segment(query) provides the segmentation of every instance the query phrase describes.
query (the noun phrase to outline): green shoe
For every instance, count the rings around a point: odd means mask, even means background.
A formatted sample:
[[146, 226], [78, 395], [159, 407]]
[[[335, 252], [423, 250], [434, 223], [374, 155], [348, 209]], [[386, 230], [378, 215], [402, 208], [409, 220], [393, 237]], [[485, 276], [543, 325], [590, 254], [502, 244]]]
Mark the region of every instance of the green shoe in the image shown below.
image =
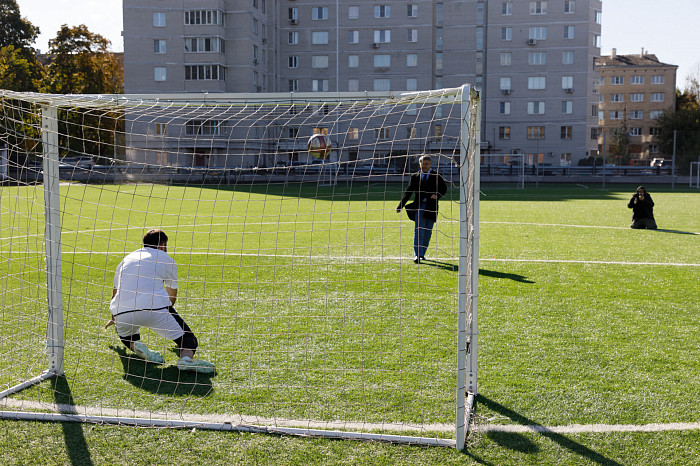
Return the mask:
[[213, 374], [216, 370], [215, 365], [207, 361], [198, 359], [193, 359], [187, 356], [180, 358], [177, 364], [177, 369], [184, 371], [192, 371], [205, 374]]
[[140, 341], [136, 341], [134, 344], [134, 353], [145, 360], [153, 363], [160, 364], [164, 363], [164, 357], [159, 353], [155, 351], [149, 350], [144, 343]]

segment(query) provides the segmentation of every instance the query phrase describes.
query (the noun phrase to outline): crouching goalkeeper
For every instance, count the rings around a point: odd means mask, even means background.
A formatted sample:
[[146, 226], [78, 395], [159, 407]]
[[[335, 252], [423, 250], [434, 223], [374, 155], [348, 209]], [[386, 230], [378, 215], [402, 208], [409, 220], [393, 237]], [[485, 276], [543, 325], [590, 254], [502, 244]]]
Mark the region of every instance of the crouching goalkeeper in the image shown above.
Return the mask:
[[152, 229], [143, 236], [143, 247], [127, 255], [121, 262], [115, 271], [113, 292], [110, 307], [112, 318], [104, 328], [114, 324], [117, 334], [123, 343], [137, 355], [148, 361], [159, 364], [164, 363], [164, 358], [160, 353], [150, 350], [140, 339], [140, 327], [149, 328], [162, 337], [174, 341], [178, 348], [180, 357], [177, 366], [180, 370], [211, 374], [215, 372], [215, 366], [211, 362], [193, 358], [198, 346], [197, 338], [186, 323], [173, 308], [177, 298], [178, 281], [176, 263], [167, 253], [168, 236], [161, 229]]

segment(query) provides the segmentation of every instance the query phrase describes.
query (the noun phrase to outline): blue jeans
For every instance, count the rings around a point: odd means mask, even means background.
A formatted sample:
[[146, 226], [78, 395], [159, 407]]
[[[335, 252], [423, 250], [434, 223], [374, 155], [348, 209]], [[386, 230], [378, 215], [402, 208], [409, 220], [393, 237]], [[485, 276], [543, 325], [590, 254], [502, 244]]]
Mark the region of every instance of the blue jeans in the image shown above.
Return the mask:
[[417, 211], [416, 210], [414, 236], [414, 251], [416, 256], [421, 257], [425, 256], [425, 253], [429, 245], [432, 233], [432, 231], [435, 221], [430, 219], [425, 218], [425, 204], [421, 202], [420, 207]]

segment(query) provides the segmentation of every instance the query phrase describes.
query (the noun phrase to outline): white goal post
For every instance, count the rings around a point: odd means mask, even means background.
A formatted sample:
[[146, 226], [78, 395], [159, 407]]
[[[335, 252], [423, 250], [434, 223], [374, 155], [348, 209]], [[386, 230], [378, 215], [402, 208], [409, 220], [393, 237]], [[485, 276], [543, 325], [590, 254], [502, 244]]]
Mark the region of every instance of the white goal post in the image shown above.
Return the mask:
[[691, 187], [700, 188], [700, 162], [690, 162], [689, 185]]
[[[134, 426], [192, 428], [373, 440], [464, 448], [477, 391], [480, 98], [467, 84], [458, 88], [418, 92], [391, 92], [280, 94], [54, 95], [0, 91], [0, 147], [5, 147], [5, 175], [0, 189], [0, 419], [85, 422]], [[142, 235], [151, 228], [161, 228], [169, 235], [168, 250], [178, 267], [179, 294], [176, 309], [200, 340], [197, 354], [217, 364], [216, 376], [181, 372], [174, 366], [173, 345], [144, 327], [141, 340], [165, 356], [164, 365], [146, 363], [123, 345], [112, 328], [105, 330], [116, 267], [126, 254], [141, 247]], [[421, 156], [427, 155], [446, 184], [425, 261], [414, 264], [414, 223], [396, 209]], [[327, 158], [316, 158], [306, 149], [310, 135], [327, 133], [333, 146]]]

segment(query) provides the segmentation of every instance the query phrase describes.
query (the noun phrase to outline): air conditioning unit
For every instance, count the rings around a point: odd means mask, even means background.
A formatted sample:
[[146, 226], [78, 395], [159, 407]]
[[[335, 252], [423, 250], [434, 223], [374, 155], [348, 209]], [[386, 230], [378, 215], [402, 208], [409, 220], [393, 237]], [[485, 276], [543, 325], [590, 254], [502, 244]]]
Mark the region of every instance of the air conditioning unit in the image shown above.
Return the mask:
[[297, 19], [291, 19], [289, 20], [290, 24], [295, 25], [299, 24]]
[[374, 42], [371, 44], [372, 48], [376, 48], [375, 49], [379, 48], [379, 44], [375, 42]]
[[537, 43], [536, 39], [528, 39], [527, 44], [531, 46], [537, 45], [535, 44]]
[[504, 95], [510, 95], [512, 91], [511, 89], [502, 89], [503, 96]]
[[569, 94], [573, 93], [574, 90], [571, 88], [567, 88], [563, 90], [565, 91], [565, 92]]
[[262, 90], [262, 86], [258, 85], [257, 87], [256, 85], [256, 90], [257, 92], [261, 92]]

